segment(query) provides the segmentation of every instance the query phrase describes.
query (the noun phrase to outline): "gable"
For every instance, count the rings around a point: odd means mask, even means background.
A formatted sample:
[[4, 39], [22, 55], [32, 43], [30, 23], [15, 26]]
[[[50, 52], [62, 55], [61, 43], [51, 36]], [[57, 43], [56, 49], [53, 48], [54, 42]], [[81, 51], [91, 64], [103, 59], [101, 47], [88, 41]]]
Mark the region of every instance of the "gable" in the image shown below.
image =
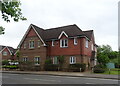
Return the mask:
[[37, 35], [33, 29], [32, 26], [31, 28], [27, 34], [28, 35], [25, 37], [30, 37], [37, 36]]
[[42, 38], [41, 37], [36, 30], [32, 25], [33, 24], [31, 24], [23, 37], [18, 46], [18, 48], [20, 48], [25, 39], [28, 37], [38, 36], [38, 37], [42, 42], [45, 46], [46, 45]]
[[2, 52], [2, 54], [5, 50], [8, 54], [12, 55], [10, 51], [6, 46]]
[[62, 31], [58, 38], [59, 40], [63, 35], [67, 37], [69, 36], [63, 31]]

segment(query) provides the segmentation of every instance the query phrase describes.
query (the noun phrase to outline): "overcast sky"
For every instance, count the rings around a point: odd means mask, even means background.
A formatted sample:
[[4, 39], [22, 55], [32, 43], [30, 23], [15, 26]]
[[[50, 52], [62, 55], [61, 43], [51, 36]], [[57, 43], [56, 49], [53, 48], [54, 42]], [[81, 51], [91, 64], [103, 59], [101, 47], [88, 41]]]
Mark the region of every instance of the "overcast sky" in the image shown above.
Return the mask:
[[84, 31], [85, 30], [94, 30], [95, 41], [97, 45], [105, 45], [107, 44], [111, 46], [113, 50], [118, 50], [118, 1], [120, 0], [20, 0], [22, 4], [21, 6], [23, 15], [27, 18], [27, 21], [20, 21], [16, 23], [17, 22], [12, 21], [9, 23], [4, 22], [0, 17], [0, 26], [2, 26], [6, 28], [5, 30], [5, 34], [4, 35], [0, 35], [0, 45], [4, 45], [11, 46], [15, 48], [17, 48], [18, 45], [26, 31], [31, 23], [36, 25], [42, 28], [46, 29], [63, 26], [67, 25], [76, 24]]

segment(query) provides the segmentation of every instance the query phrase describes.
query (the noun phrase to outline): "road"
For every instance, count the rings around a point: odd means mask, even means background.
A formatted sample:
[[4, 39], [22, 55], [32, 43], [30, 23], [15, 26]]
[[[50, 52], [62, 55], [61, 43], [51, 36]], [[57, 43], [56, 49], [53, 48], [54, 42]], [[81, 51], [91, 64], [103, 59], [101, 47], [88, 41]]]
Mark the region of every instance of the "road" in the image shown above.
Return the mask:
[[42, 75], [26, 74], [17, 74], [3, 73], [2, 76], [2, 83], [5, 84], [118, 84], [118, 80], [112, 79], [107, 79], [95, 78], [79, 77], [62, 76], [60, 76], [46, 75]]

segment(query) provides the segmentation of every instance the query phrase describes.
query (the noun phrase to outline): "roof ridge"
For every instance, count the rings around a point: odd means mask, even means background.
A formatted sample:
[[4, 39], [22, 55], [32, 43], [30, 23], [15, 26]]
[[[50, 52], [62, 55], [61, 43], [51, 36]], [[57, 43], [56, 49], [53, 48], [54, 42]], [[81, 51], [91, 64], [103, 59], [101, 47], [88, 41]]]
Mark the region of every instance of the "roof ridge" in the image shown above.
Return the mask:
[[45, 31], [49, 30], [58, 29], [71, 26], [78, 26], [76, 24], [72, 24], [70, 25], [66, 25], [58, 27], [51, 28], [45, 29]]

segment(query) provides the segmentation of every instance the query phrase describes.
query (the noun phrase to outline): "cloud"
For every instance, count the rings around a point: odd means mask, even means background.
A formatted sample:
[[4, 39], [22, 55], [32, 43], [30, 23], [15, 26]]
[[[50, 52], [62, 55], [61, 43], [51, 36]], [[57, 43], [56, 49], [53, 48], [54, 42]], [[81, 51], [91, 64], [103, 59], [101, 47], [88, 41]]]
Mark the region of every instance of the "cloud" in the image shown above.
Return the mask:
[[12, 46], [16, 48], [23, 36], [25, 32], [28, 28], [31, 23], [35, 24], [40, 27], [45, 29], [57, 27], [67, 25], [73, 24], [77, 24], [82, 30], [86, 30], [93, 29], [95, 33], [95, 35], [96, 43], [100, 45], [105, 44], [109, 44], [112, 46], [113, 50], [117, 50], [118, 44], [117, 40], [118, 36], [118, 20], [117, 22], [118, 16], [117, 18], [118, 14], [118, 0], [28, 0], [21, 0], [22, 6], [21, 6], [23, 14], [29, 20], [25, 21], [21, 21], [17, 23], [16, 23], [13, 21], [10, 23], [9, 24], [0, 19], [0, 25], [2, 25], [6, 28], [5, 33], [6, 31], [5, 35], [0, 36], [0, 44], [4, 45], [8, 45]]

